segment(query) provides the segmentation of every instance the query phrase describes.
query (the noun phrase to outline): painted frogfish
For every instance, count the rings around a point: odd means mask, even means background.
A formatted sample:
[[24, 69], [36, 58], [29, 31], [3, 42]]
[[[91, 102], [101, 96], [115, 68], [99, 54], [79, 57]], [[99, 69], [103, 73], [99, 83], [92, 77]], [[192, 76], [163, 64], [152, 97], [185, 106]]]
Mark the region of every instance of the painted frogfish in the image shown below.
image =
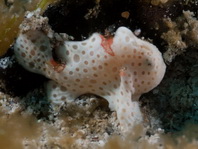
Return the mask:
[[[109, 107], [112, 111], [116, 111], [118, 120], [122, 129], [127, 131], [136, 124], [142, 122], [142, 116], [139, 105], [138, 100], [141, 95], [151, 90], [160, 83], [165, 73], [166, 66], [163, 60], [162, 55], [154, 45], [146, 41], [140, 39], [135, 36], [132, 31], [125, 27], [119, 27], [113, 37], [106, 37], [98, 33], [95, 33], [87, 39], [83, 41], [65, 41], [54, 49], [47, 35], [43, 31], [36, 29], [31, 29], [18, 35], [14, 48], [15, 54], [18, 61], [23, 67], [32, 72], [43, 75], [50, 79], [46, 87], [48, 99], [50, 100], [52, 104], [59, 105], [72, 102], [81, 95], [88, 93], [94, 94], [104, 98], [108, 101]], [[53, 55], [54, 53], [61, 62], [56, 61]]]

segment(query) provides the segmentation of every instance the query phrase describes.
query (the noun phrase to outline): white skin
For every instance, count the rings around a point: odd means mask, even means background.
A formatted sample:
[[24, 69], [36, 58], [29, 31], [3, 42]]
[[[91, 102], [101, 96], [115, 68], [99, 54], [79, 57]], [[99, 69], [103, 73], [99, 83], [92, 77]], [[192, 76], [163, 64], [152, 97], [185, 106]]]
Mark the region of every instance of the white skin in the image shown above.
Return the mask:
[[117, 111], [117, 116], [123, 130], [127, 131], [135, 125], [142, 121], [142, 117], [138, 102], [140, 95], [149, 91], [158, 85], [162, 79], [164, 75], [166, 67], [162, 58], [162, 56], [158, 49], [153, 45], [145, 41], [139, 39], [128, 29], [124, 27], [120, 27], [116, 32], [114, 37], [108, 39], [97, 33], [94, 33], [91, 37], [84, 41], [67, 41], [56, 49], [56, 55], [66, 64], [59, 64], [52, 59], [52, 51], [49, 40], [45, 34], [39, 31], [29, 31], [25, 34], [20, 34], [15, 45], [15, 54], [20, 64], [30, 71], [44, 75], [52, 80], [48, 83], [47, 88], [48, 98], [55, 104], [61, 105], [65, 102], [73, 102], [75, 98], [86, 93], [91, 93], [102, 97], [108, 101], [110, 109]]

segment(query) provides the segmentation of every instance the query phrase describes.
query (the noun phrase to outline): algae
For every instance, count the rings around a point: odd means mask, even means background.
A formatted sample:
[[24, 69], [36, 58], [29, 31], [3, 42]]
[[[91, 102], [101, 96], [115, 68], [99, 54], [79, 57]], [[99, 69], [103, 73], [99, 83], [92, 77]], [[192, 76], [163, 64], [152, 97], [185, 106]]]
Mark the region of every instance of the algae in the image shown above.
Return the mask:
[[1, 0], [0, 3], [0, 21], [1, 19], [0, 26], [0, 56], [3, 56], [7, 51], [14, 41], [18, 33], [19, 29], [20, 28], [18, 28], [21, 22], [23, 21], [25, 12], [28, 11], [32, 11], [38, 8], [39, 8], [44, 11], [47, 7], [48, 5], [53, 3], [57, 1], [58, 0], [36, 0], [32, 1], [28, 0], [26, 1], [17, 0], [13, 1], [5, 0], [6, 1]]

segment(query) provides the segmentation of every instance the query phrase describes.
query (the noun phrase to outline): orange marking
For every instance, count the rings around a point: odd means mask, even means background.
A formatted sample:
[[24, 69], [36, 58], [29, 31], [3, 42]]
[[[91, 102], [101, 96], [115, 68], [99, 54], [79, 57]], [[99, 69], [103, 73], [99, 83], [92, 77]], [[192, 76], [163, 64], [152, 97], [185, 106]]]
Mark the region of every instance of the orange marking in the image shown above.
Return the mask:
[[122, 76], [126, 76], [126, 74], [124, 70], [120, 70], [120, 74], [118, 75]]
[[53, 67], [56, 67], [58, 64], [56, 61], [55, 62], [53, 58], [52, 60], [51, 58], [50, 63]]
[[65, 66], [65, 64], [58, 63], [53, 59], [52, 58], [49, 62], [50, 65], [52, 65], [54, 70], [59, 73], [64, 70]]
[[114, 56], [114, 53], [111, 47], [111, 46], [113, 42], [113, 38], [105, 38], [104, 36], [100, 35], [100, 36], [102, 40], [101, 45], [104, 49], [106, 53], [111, 54], [109, 55]]

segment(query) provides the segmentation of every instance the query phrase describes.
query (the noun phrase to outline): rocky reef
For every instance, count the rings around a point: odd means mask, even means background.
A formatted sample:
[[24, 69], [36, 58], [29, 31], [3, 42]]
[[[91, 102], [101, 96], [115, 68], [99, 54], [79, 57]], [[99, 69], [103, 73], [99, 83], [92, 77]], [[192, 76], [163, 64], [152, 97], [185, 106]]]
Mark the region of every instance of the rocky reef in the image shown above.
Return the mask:
[[[198, 23], [197, 12], [198, 4], [196, 0], [130, 0], [123, 1], [119, 0], [84, 0], [80, 1], [76, 0], [60, 1], [53, 5], [49, 5], [45, 11], [47, 5], [52, 3], [53, 1], [44, 0], [32, 3], [6, 1], [0, 6], [4, 8], [6, 15], [13, 16], [14, 12], [8, 10], [17, 10], [23, 5], [26, 9], [21, 11], [20, 18], [14, 26], [9, 21], [11, 17], [4, 18], [3, 15], [0, 19], [7, 23], [2, 27], [0, 31], [4, 32], [6, 28], [10, 28], [6, 33], [10, 31], [8, 36], [2, 33], [1, 35], [6, 41], [1, 40], [0, 45], [1, 49], [0, 68], [0, 145], [4, 148], [68, 148], [103, 148], [107, 149], [116, 148], [124, 148], [128, 149], [139, 148], [162, 148], [166, 149], [170, 148], [177, 149], [183, 148], [196, 149], [198, 145], [197, 126], [198, 119], [197, 90], [197, 41]], [[49, 24], [49, 28], [41, 21], [39, 25], [34, 22], [30, 25], [36, 30], [42, 27], [46, 28], [43, 33], [51, 33], [47, 35], [50, 39], [51, 47], [53, 52], [65, 40], [70, 42], [86, 40], [95, 32], [105, 35], [104, 37], [108, 39], [114, 36], [116, 31], [120, 26], [124, 26], [132, 30], [134, 35], [141, 39], [154, 44], [162, 54], [167, 68], [164, 78], [157, 88], [141, 96], [138, 100], [140, 107], [143, 119], [141, 124], [134, 126], [132, 130], [125, 133], [122, 132], [118, 116], [115, 111], [109, 108], [109, 104], [101, 94], [86, 94], [73, 99], [71, 103], [60, 107], [58, 111], [51, 103], [47, 96], [45, 89], [47, 81], [51, 77], [45, 77], [28, 71], [21, 66], [18, 62], [23, 63], [22, 59], [16, 57], [13, 46], [9, 47], [13, 43], [13, 39], [17, 36], [19, 24], [23, 21], [28, 19], [23, 17], [26, 10], [34, 10], [38, 7], [44, 10], [39, 14], [48, 20]], [[61, 72], [66, 64], [68, 59], [60, 59], [61, 53], [52, 52], [52, 56], [55, 61], [50, 63], [55, 71]], [[27, 25], [22, 24], [20, 28], [24, 30], [28, 30]], [[109, 41], [102, 44], [105, 48], [109, 48]], [[13, 136], [18, 140], [12, 140]], [[30, 12], [28, 17], [34, 13]], [[11, 32], [15, 32], [11, 37]], [[5, 43], [9, 40], [9, 44]]]

